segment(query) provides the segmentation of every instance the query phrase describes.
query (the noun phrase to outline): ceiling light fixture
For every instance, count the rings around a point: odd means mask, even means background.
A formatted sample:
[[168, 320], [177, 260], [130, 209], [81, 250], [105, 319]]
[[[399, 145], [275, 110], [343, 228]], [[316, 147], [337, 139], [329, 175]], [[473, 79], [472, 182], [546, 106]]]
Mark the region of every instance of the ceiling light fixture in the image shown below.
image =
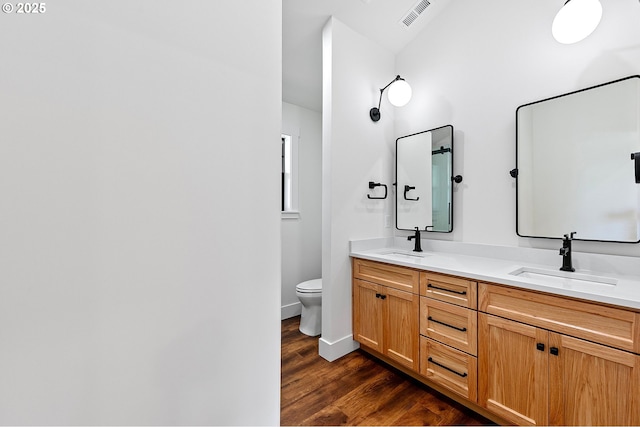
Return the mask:
[[383, 88], [380, 91], [380, 98], [378, 108], [375, 107], [370, 110], [370, 118], [375, 122], [379, 121], [381, 116], [380, 111], [382, 96], [385, 89], [389, 88], [388, 95], [389, 102], [394, 106], [401, 107], [407, 104], [411, 98], [412, 92], [410, 85], [397, 74], [396, 78]]
[[584, 39], [594, 31], [600, 22], [602, 15], [602, 6], [598, 0], [568, 0], [560, 10], [554, 19], [552, 26], [552, 33], [554, 38], [559, 42], [565, 44], [570, 44], [575, 43]]

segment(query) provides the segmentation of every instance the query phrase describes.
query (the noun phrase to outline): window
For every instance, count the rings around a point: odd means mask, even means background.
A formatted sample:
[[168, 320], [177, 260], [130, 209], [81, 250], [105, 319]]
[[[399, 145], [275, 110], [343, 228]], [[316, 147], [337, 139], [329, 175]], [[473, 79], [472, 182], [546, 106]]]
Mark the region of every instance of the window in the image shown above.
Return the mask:
[[290, 135], [282, 134], [281, 139], [282, 167], [281, 165], [281, 210], [283, 214], [283, 218], [298, 218], [297, 193], [297, 149], [296, 138]]
[[291, 211], [291, 145], [291, 136], [287, 135], [282, 135], [282, 168], [281, 201], [281, 211]]

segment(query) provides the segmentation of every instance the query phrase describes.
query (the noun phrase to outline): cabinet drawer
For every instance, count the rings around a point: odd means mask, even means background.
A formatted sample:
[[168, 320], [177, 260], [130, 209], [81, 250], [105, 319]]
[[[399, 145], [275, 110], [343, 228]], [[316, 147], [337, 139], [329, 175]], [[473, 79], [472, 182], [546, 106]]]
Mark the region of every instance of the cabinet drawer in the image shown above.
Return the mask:
[[357, 259], [353, 258], [353, 276], [359, 279], [385, 285], [397, 289], [410, 292], [417, 294], [419, 290], [419, 271], [404, 267], [400, 267], [368, 260]]
[[479, 310], [532, 325], [621, 349], [638, 353], [640, 352], [640, 314], [629, 310], [547, 294], [538, 293], [514, 288], [484, 283], [479, 283]]
[[420, 334], [438, 341], [473, 355], [477, 355], [477, 312], [466, 308], [431, 299], [421, 296], [420, 299]]
[[422, 336], [420, 338], [420, 374], [432, 381], [474, 402], [477, 402], [477, 358]]
[[446, 302], [453, 304], [475, 309], [477, 308], [477, 282], [466, 279], [429, 272], [420, 272], [420, 295]]

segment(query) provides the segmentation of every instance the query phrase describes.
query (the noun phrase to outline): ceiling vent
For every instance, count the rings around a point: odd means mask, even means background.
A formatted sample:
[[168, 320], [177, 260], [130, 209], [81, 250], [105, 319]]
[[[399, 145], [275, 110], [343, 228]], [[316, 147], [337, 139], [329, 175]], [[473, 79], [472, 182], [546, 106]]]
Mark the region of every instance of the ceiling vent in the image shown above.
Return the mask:
[[400, 25], [408, 29], [420, 16], [427, 8], [431, 3], [427, 0], [419, 0], [403, 17], [399, 22]]

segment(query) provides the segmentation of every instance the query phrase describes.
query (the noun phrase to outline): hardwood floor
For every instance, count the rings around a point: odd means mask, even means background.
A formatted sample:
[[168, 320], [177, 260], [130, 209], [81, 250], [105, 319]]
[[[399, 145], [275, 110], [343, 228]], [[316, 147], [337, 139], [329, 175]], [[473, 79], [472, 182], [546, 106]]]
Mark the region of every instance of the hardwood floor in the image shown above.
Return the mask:
[[309, 337], [299, 332], [299, 316], [282, 321], [281, 425], [494, 425], [492, 422], [469, 410], [443, 395], [421, 384], [408, 376], [381, 362], [364, 352], [358, 350], [330, 363], [318, 355], [318, 337]]

